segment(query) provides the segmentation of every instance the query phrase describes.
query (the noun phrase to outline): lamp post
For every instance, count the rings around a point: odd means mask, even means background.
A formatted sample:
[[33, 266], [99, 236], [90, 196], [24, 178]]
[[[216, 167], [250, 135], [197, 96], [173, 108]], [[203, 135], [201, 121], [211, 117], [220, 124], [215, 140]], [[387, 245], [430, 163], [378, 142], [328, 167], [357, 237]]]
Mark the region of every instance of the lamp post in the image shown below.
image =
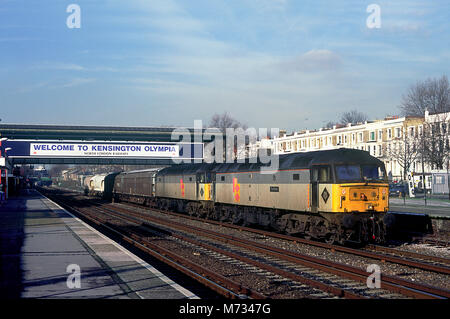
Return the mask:
[[[6, 154], [3, 157], [2, 147], [2, 143], [7, 141], [9, 139], [5, 138], [0, 138], [0, 158], [4, 157], [5, 158], [5, 182], [3, 182], [3, 171], [1, 165], [0, 168], [0, 183], [2, 186], [0, 189], [0, 193], [1, 191], [5, 193], [5, 200], [6, 198], [7, 183], [7, 179], [6, 160]], [[5, 154], [6, 152], [6, 150], [5, 148]]]
[[[7, 166], [4, 167], [6, 167], [5, 170], [5, 198], [7, 201], [8, 197], [8, 173]], [[4, 149], [5, 155], [5, 164], [7, 164], [7, 151], [11, 150], [11, 147], [8, 147]]]

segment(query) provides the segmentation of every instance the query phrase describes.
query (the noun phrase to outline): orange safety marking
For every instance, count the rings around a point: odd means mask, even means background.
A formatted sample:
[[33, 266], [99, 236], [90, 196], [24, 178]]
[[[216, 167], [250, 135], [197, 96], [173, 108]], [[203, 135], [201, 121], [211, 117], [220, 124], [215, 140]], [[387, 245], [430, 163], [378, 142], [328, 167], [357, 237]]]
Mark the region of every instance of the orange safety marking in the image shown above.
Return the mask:
[[309, 209], [310, 205], [310, 184], [307, 184], [307, 206]]
[[236, 202], [240, 202], [240, 184], [238, 184], [237, 179], [238, 178], [233, 178], [233, 187], [234, 199]]
[[183, 180], [184, 179], [180, 179], [180, 184], [181, 196], [184, 197], [185, 195], [185, 186]]

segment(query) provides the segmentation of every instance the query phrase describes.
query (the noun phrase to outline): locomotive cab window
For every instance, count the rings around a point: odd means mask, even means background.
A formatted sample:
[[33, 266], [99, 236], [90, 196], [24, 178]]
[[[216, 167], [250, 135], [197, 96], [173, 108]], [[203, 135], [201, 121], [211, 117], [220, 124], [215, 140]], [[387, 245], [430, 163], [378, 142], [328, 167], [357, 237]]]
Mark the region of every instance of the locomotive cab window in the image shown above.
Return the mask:
[[361, 170], [364, 181], [384, 181], [386, 178], [386, 176], [384, 168], [376, 165], [363, 165]]
[[331, 170], [330, 166], [318, 166], [312, 168], [312, 174], [311, 179], [313, 182], [317, 182], [324, 183], [331, 182]]
[[209, 172], [205, 174], [206, 176], [206, 183], [211, 183], [215, 181], [216, 179], [215, 173], [211, 173]]
[[359, 165], [337, 165], [336, 168], [336, 175], [338, 180], [341, 181], [360, 181], [361, 179], [361, 174]]
[[336, 165], [336, 176], [339, 181], [358, 181], [362, 182], [375, 181], [386, 181], [386, 173], [384, 167], [377, 165]]
[[196, 176], [196, 181], [200, 183], [205, 183], [205, 174], [203, 173], [198, 173]]

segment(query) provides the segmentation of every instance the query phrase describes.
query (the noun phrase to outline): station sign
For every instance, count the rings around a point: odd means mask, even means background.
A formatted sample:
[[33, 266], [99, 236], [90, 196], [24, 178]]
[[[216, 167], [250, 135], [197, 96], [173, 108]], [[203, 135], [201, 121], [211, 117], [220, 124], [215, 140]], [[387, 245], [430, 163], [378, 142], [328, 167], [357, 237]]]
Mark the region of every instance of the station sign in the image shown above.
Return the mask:
[[54, 143], [30, 143], [30, 156], [54, 156], [69, 157], [73, 156], [104, 157], [130, 157], [172, 157], [176, 158], [180, 156], [179, 149], [180, 151], [179, 145], [155, 144], [151, 145], [145, 144], [136, 144], [132, 145], [128, 144], [88, 144]]
[[7, 143], [11, 149], [8, 153], [8, 157], [13, 158], [22, 158], [26, 157], [31, 158], [94, 158], [142, 158], [175, 159], [203, 159], [203, 143], [177, 143], [117, 142], [91, 141], [87, 142], [73, 141], [36, 141], [14, 140], [8, 140]]

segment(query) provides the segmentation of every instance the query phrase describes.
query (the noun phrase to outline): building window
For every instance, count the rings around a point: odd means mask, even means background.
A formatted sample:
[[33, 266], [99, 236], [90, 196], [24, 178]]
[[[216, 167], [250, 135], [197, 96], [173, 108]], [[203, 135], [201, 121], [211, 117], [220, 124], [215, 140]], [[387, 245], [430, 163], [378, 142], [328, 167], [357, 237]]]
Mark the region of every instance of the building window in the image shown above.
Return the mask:
[[293, 180], [297, 180], [298, 182], [299, 178], [299, 174], [293, 174]]
[[392, 130], [390, 129], [387, 130], [388, 134], [388, 138], [391, 139], [392, 137]]
[[338, 144], [339, 146], [342, 142], [342, 137], [340, 134], [338, 137]]
[[379, 130], [378, 133], [378, 138], [381, 142], [382, 138], [382, 130]]
[[363, 140], [363, 133], [362, 132], [358, 134], [358, 142], [362, 142]]
[[375, 131], [371, 131], [373, 132], [370, 132], [370, 141], [375, 141], [376, 140], [375, 135]]
[[423, 126], [421, 125], [419, 126], [418, 127], [418, 132], [419, 136], [421, 136], [423, 132]]
[[409, 130], [409, 136], [411, 137], [415, 137], [415, 128], [414, 127], [410, 127]]
[[381, 156], [382, 156], [382, 146], [380, 145], [378, 145], [378, 155]]
[[445, 182], [445, 176], [443, 175], [436, 175], [435, 178], [435, 184], [444, 184]]
[[355, 143], [355, 134], [352, 134], [352, 143]]
[[400, 138], [401, 136], [401, 128], [396, 128], [396, 132], [395, 130], [396, 134], [396, 136], [394, 137]]

